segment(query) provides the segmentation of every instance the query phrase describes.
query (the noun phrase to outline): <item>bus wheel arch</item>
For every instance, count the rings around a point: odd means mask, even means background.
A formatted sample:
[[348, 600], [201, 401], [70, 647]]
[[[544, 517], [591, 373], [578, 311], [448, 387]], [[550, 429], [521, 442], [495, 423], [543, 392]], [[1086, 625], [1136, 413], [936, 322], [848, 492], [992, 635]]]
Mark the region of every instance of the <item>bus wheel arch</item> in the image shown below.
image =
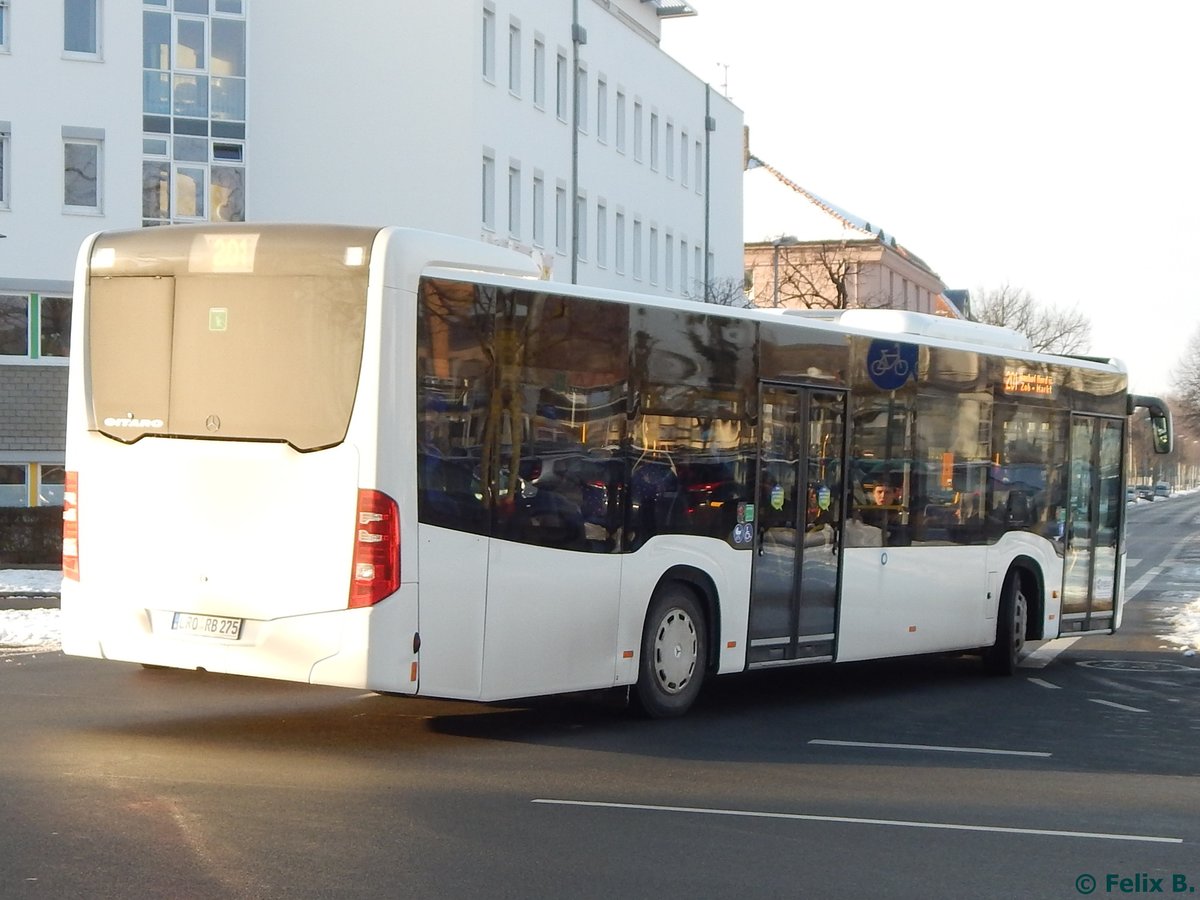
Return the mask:
[[672, 568], [660, 579], [651, 596], [643, 628], [634, 698], [641, 712], [651, 718], [664, 718], [682, 715], [691, 707], [699, 693], [706, 675], [713, 668], [713, 642], [719, 633], [715, 592], [710, 579], [703, 573], [685, 566]]
[[991, 675], [1013, 675], [1018, 664], [1026, 642], [1042, 637], [1044, 614], [1044, 581], [1040, 566], [1029, 557], [1018, 557], [1010, 564], [1003, 581], [997, 609], [995, 642], [983, 652], [985, 667]]

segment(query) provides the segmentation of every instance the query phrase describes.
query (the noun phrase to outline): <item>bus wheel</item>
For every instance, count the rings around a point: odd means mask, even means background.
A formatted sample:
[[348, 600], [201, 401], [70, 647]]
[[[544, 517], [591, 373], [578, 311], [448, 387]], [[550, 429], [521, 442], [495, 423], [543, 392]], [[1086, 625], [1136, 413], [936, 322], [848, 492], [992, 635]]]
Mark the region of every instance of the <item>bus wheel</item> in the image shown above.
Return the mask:
[[1006, 578], [997, 614], [997, 631], [995, 643], [985, 652], [984, 659], [985, 667], [990, 674], [1007, 676], [1014, 674], [1024, 647], [1028, 617], [1028, 603], [1022, 589], [1018, 575], [1015, 571], [1009, 573]]
[[683, 715], [699, 695], [707, 663], [707, 651], [704, 619], [699, 604], [691, 591], [676, 582], [659, 588], [651, 602], [644, 629], [635, 695], [640, 710], [652, 719]]

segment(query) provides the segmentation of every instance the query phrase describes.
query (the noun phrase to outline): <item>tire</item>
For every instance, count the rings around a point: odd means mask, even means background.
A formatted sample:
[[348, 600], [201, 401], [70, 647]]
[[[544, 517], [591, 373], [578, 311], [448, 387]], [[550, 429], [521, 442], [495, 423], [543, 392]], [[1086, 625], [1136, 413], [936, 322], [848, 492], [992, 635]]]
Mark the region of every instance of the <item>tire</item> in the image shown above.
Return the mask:
[[1010, 571], [1006, 578], [997, 614], [997, 626], [996, 641], [984, 654], [985, 667], [989, 674], [1008, 677], [1015, 673], [1024, 647], [1028, 621], [1028, 603], [1016, 571]]
[[705, 619], [699, 603], [693, 592], [679, 583], [671, 583], [661, 587], [650, 602], [643, 634], [635, 699], [641, 712], [651, 718], [663, 718], [683, 715], [691, 706], [700, 692], [707, 665], [707, 639]]

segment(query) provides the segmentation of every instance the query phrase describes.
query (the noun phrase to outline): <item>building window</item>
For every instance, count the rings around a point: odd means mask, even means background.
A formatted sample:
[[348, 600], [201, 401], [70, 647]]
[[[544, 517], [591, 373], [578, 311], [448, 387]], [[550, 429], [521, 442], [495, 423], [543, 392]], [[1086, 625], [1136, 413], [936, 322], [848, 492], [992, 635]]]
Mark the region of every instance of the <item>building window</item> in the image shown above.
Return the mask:
[[519, 24], [511, 23], [509, 29], [509, 46], [508, 89], [513, 95], [520, 96], [521, 90], [521, 30]]
[[10, 356], [15, 357], [28, 357], [30, 353], [30, 302], [28, 297], [23, 295], [0, 295], [0, 357]]
[[643, 228], [641, 220], [635, 218], [633, 223], [632, 232], [632, 277], [636, 280], [640, 281], [642, 277], [642, 246]]
[[664, 161], [665, 176], [669, 179], [673, 179], [675, 171], [673, 147], [675, 146], [674, 133], [674, 125], [669, 120], [665, 127], [665, 141], [666, 151]]
[[625, 214], [619, 211], [615, 215], [614, 256], [614, 266], [617, 273], [623, 275], [625, 272]]
[[48, 297], [33, 292], [30, 294], [0, 294], [0, 358], [35, 360], [58, 360], [65, 363], [70, 351], [71, 301], [69, 297]]
[[481, 216], [483, 226], [491, 231], [495, 229], [495, 158], [490, 152], [485, 151], [482, 160], [481, 191]]
[[674, 268], [674, 259], [673, 234], [669, 231], [665, 233], [664, 248], [664, 254], [663, 285], [666, 291], [670, 292], [673, 290]]
[[0, 0], [0, 52], [5, 52], [8, 50], [9, 32], [9, 0]]
[[598, 267], [607, 267], [607, 205], [598, 199], [596, 211], [596, 263]]
[[688, 292], [688, 246], [686, 240], [680, 239], [680, 256], [679, 260], [680, 272], [679, 287], [681, 295], [687, 296]]
[[649, 164], [652, 171], [658, 171], [659, 143], [659, 118], [657, 112], [650, 112]]
[[648, 280], [653, 285], [657, 285], [658, 281], [658, 229], [652, 225], [649, 230], [648, 265]]
[[59, 465], [42, 464], [37, 467], [37, 506], [62, 506], [65, 480], [65, 466]]
[[28, 469], [27, 465], [0, 464], [0, 507], [28, 507]]
[[0, 123], [0, 209], [9, 209], [10, 186], [8, 182], [9, 176], [10, 140], [10, 133], [7, 123]]
[[101, 211], [102, 140], [65, 139], [63, 145], [64, 157], [64, 207], [67, 212], [97, 213]]
[[[175, 0], [172, 13], [146, 10], [143, 14], [143, 226], [161, 225], [176, 220], [245, 221], [246, 26], [242, 0]], [[166, 8], [168, 3], [149, 0], [146, 4]]]
[[67, 297], [57, 297], [35, 296], [39, 324], [37, 354], [38, 358], [56, 358], [65, 359], [69, 356], [71, 327], [71, 299]]
[[482, 27], [482, 77], [489, 82], [495, 82], [495, 54], [496, 26], [494, 9], [485, 6], [483, 10]]
[[687, 132], [683, 131], [681, 134], [680, 151], [681, 177], [681, 185], [686, 188], [689, 183], [689, 169], [688, 156], [690, 149], [690, 144]]
[[174, 46], [174, 69], [193, 72], [208, 72], [207, 43], [207, 19], [178, 16], [176, 20], [176, 36]]
[[701, 298], [707, 298], [707, 285], [704, 278], [704, 273], [702, 269], [702, 247], [698, 244], [694, 246], [693, 255], [693, 265], [694, 271], [693, 276], [699, 288], [698, 293]]
[[633, 156], [636, 162], [642, 162], [642, 134], [643, 130], [642, 117], [642, 105], [639, 101], [635, 100], [633, 114]]
[[695, 173], [695, 187], [696, 193], [701, 193], [703, 186], [703, 146], [700, 141], [696, 141], [694, 145]]
[[533, 179], [532, 202], [532, 215], [533, 243], [538, 246], [544, 246], [545, 213], [544, 209], [545, 201], [545, 186], [544, 177], [536, 171]]
[[577, 258], [585, 261], [587, 257], [587, 199], [585, 194], [580, 194], [576, 196], [574, 223], [576, 239], [575, 245]]
[[617, 152], [625, 153], [626, 141], [626, 97], [623, 91], [618, 90], [616, 95], [615, 106], [615, 140]]
[[567, 58], [564, 53], [558, 52], [556, 59], [556, 115], [559, 120], [566, 122], [568, 118], [569, 91]]
[[565, 254], [567, 249], [567, 195], [565, 186], [561, 184], [556, 187], [555, 202], [555, 209], [556, 219], [555, 224], [556, 230], [555, 241], [556, 251], [561, 254]]
[[597, 139], [603, 143], [607, 143], [608, 137], [607, 106], [607, 82], [603, 76], [598, 76], [596, 97], [597, 115], [596, 129]]
[[203, 221], [207, 219], [207, 169], [201, 166], [189, 165], [175, 165], [172, 191], [174, 198], [173, 218], [191, 221]]
[[521, 221], [521, 174], [519, 164], [510, 163], [508, 174], [508, 230], [510, 235], [514, 237], [520, 237]]
[[546, 49], [544, 41], [536, 38], [534, 44], [533, 69], [533, 101], [535, 106], [540, 109], [545, 109]]
[[588, 110], [587, 106], [588, 96], [588, 73], [586, 67], [580, 65], [576, 71], [576, 81], [575, 88], [578, 107], [576, 111], [577, 116], [576, 125], [579, 131], [585, 134], [588, 130]]
[[64, 52], [68, 55], [91, 58], [98, 58], [101, 54], [99, 21], [100, 17], [99, 0], [64, 0]]

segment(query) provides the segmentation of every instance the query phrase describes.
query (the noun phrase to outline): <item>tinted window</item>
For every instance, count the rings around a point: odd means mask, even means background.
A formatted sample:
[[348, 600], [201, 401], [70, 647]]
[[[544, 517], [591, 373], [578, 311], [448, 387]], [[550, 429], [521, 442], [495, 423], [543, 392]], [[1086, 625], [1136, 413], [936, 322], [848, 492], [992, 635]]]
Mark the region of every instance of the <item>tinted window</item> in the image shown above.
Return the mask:
[[420, 521], [522, 542], [597, 552], [619, 551], [622, 540], [626, 480], [627, 364], [628, 307], [531, 291], [506, 290], [441, 280], [424, 280], [421, 289], [418, 327], [419, 511]]
[[753, 503], [756, 459], [757, 384], [754, 370], [756, 323], [705, 314], [642, 306], [634, 311], [630, 341], [635, 415], [631, 434], [630, 543], [635, 548], [658, 533], [682, 533], [711, 536], [732, 542], [739, 503]]
[[95, 245], [89, 291], [88, 344], [94, 428], [126, 442], [151, 433], [217, 438], [283, 440], [304, 451], [337, 444], [345, 437], [357, 387], [365, 323], [367, 269], [373, 229], [297, 227], [258, 232], [253, 229], [214, 229], [201, 226], [151, 229], [100, 237]]

